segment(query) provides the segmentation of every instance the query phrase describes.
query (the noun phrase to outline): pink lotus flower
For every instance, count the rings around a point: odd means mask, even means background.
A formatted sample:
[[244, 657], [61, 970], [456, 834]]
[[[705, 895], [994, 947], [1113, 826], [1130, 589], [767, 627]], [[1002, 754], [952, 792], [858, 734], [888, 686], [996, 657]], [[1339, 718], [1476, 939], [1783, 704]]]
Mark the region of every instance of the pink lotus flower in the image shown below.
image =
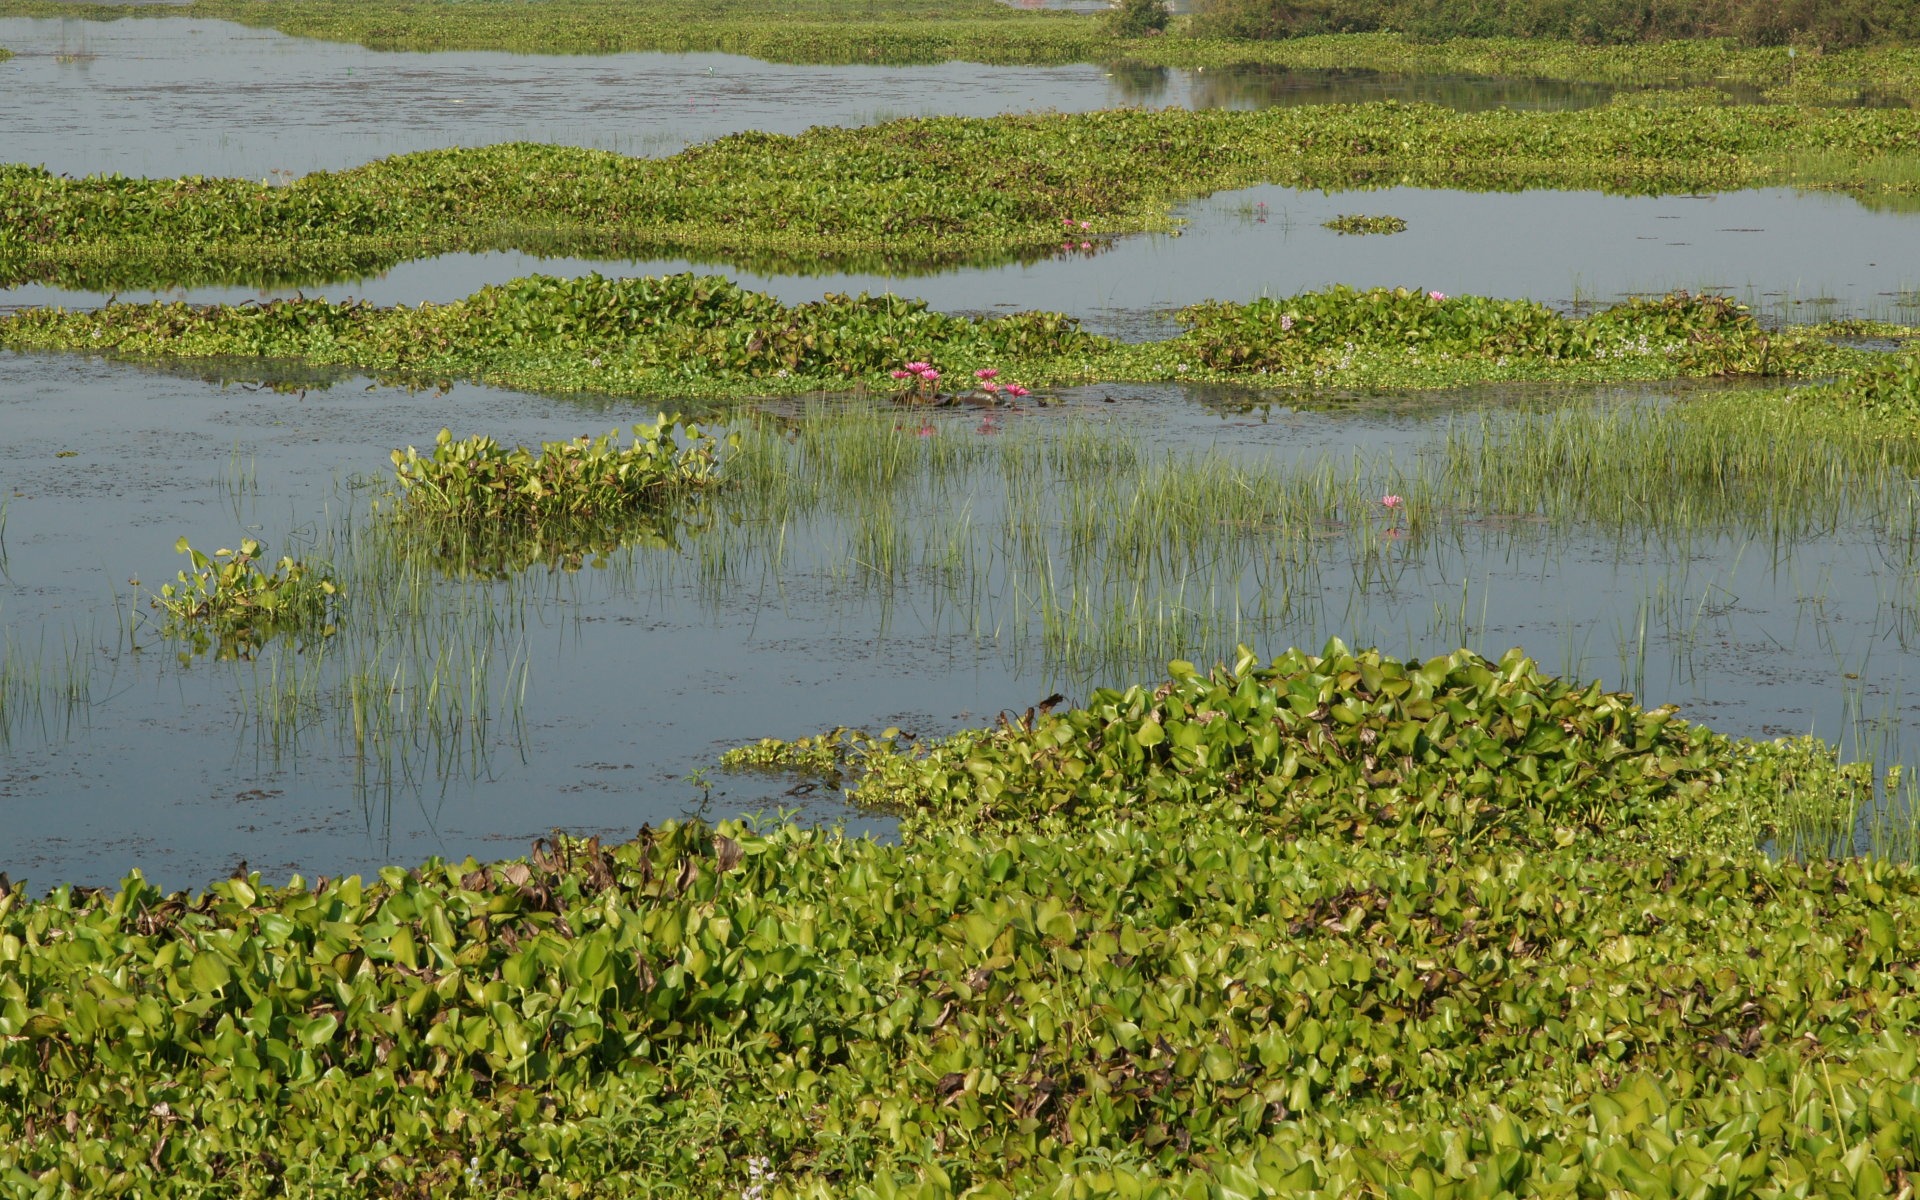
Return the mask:
[[990, 380], [981, 382], [981, 389], [989, 394], [997, 393], [1000, 389], [1000, 385]]
[[905, 364], [904, 370], [913, 373], [918, 374], [930, 369], [931, 364], [924, 361], [916, 361]]
[[1446, 294], [1439, 291], [1435, 290], [1428, 293], [1428, 298], [1432, 301], [1444, 301], [1448, 298]]
[[935, 382], [941, 377], [941, 373], [936, 369], [928, 368], [918, 373], [921, 379], [927, 382]]
[[1390, 510], [1396, 510], [1404, 506], [1404, 501], [1402, 497], [1396, 494], [1389, 494], [1382, 497], [1380, 503]]
[[890, 372], [890, 376], [897, 380], [901, 380], [909, 378], [914, 373], [904, 369], [897, 369]]
[[1017, 398], [1026, 396], [1030, 394], [1029, 390], [1018, 384], [1012, 384], [1007, 386], [1006, 391], [1008, 395]]
[[989, 368], [975, 370], [975, 377], [982, 380], [991, 380], [997, 377], [999, 373], [997, 369]]

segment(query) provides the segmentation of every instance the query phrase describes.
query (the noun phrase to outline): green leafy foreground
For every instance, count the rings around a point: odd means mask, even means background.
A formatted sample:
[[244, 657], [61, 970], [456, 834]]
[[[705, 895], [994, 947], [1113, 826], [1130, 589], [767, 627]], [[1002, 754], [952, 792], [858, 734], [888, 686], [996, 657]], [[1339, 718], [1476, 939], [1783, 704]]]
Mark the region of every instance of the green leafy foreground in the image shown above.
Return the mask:
[[445, 864], [279, 888], [233, 878], [192, 899], [145, 885], [0, 896], [0, 1189], [14, 1195], [779, 1195], [1868, 1196], [1901, 1192], [1919, 1155], [1920, 876], [1883, 860], [1768, 857], [1762, 839], [1846, 843], [1872, 780], [1816, 743], [1738, 742], [1606, 692], [1542, 675], [1520, 654], [1402, 662], [1333, 645], [1171, 678], [920, 747], [847, 734], [747, 748], [735, 762], [845, 775], [859, 799], [905, 813], [898, 845], [791, 826], [672, 824], [617, 846], [561, 838], [510, 864]]

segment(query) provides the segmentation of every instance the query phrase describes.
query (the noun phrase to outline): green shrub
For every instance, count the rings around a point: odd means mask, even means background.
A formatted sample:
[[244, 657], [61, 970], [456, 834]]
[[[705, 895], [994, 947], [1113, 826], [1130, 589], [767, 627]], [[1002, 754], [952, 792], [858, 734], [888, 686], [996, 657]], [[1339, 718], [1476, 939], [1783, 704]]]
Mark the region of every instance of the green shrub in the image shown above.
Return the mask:
[[1165, 30], [1171, 18], [1171, 12], [1165, 0], [1119, 0], [1108, 15], [1109, 29], [1115, 36], [1133, 38], [1155, 35]]

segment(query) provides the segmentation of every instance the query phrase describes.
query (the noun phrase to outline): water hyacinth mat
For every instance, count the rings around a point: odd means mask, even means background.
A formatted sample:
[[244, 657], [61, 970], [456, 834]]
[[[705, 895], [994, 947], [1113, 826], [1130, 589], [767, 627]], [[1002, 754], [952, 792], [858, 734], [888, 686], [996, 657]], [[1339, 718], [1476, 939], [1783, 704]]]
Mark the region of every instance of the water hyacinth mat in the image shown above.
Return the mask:
[[40, 900], [15, 887], [0, 902], [0, 1179], [12, 1195], [1180, 1195], [1900, 1195], [1920, 1147], [1915, 1025], [1920, 879], [1885, 855], [1843, 856], [1876, 804], [1876, 780], [1814, 741], [1735, 741], [1601, 689], [1545, 675], [1519, 653], [1402, 662], [1337, 644], [1202, 672], [1178, 662], [1160, 684], [1094, 692], [1084, 707], [1041, 707], [928, 746], [844, 732], [741, 748], [729, 767], [823, 777], [903, 816], [897, 845], [768, 821], [652, 827], [619, 846], [555, 836], [521, 859], [269, 886], [256, 875], [169, 897], [132, 876], [115, 892], [65, 887]]

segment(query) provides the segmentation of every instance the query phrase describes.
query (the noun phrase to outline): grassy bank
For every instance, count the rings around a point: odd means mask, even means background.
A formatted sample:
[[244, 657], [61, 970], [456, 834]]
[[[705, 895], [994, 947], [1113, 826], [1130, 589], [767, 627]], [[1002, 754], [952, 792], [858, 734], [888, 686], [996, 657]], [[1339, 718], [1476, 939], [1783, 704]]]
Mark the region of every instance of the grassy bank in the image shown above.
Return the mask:
[[1742, 46], [1730, 40], [1650, 40], [1628, 45], [1596, 45], [1567, 39], [1462, 35], [1500, 32], [1478, 17], [1410, 38], [1407, 23], [1345, 23], [1329, 27], [1401, 30], [1255, 40], [1229, 18], [1210, 23], [1178, 18], [1162, 37], [1115, 38], [1101, 16], [1019, 11], [993, 0], [870, 0], [849, 6], [802, 0], [755, 6], [698, 4], [683, 0], [547, 0], [532, 4], [421, 2], [377, 5], [344, 0], [203, 0], [181, 7], [83, 5], [34, 0], [0, 0], [0, 15], [191, 16], [223, 18], [303, 36], [406, 51], [475, 50], [593, 54], [626, 51], [721, 51], [786, 62], [899, 65], [959, 60], [1000, 65], [1091, 63], [1208, 67], [1255, 62], [1290, 67], [1484, 75], [1657, 87], [1737, 83], [1788, 98], [1847, 99], [1865, 92], [1920, 97], [1920, 51], [1898, 45], [1841, 49], [1806, 35], [1765, 46]]
[[1432, 106], [1385, 104], [1249, 111], [1121, 111], [982, 119], [908, 119], [856, 130], [817, 129], [795, 137], [741, 133], [655, 161], [596, 151], [526, 144], [410, 153], [342, 172], [318, 172], [281, 187], [235, 179], [62, 178], [36, 167], [0, 167], [0, 283], [40, 280], [92, 287], [307, 278], [453, 251], [507, 247], [619, 257], [687, 255], [770, 269], [921, 268], [1060, 251], [1065, 223], [1069, 244], [1169, 226], [1169, 205], [1215, 191], [1264, 183], [1319, 189], [1422, 186], [1491, 190], [1558, 188], [1646, 194], [1791, 184], [1849, 190], [1871, 202], [1920, 193], [1920, 112], [1620, 104], [1567, 114], [1457, 113]]
[[[1339, 647], [1203, 674], [1177, 663], [1169, 678], [923, 748], [862, 739], [760, 744], [739, 760], [824, 774], [906, 814], [901, 843], [887, 846], [784, 825], [668, 825], [620, 846], [560, 840], [508, 864], [431, 863], [366, 880], [222, 881], [197, 898], [144, 885], [0, 895], [0, 1173], [19, 1194], [300, 1196], [781, 1195], [1486, 1196], [1541, 1193], [1888, 1195], [1920, 1164], [1914, 966], [1920, 950], [1920, 876], [1880, 859], [1827, 860], [1873, 783], [1816, 744], [1736, 742], [1619, 696], [1543, 675], [1519, 655], [1403, 663]], [[1807, 853], [1781, 860], [1756, 851], [1768, 837]]]
[[488, 288], [453, 304], [384, 308], [316, 300], [205, 307], [159, 302], [82, 311], [27, 310], [0, 319], [0, 345], [20, 349], [96, 351], [138, 358], [252, 358], [349, 367], [405, 382], [460, 378], [537, 391], [704, 397], [860, 389], [892, 393], [903, 386], [891, 373], [910, 360], [931, 361], [952, 381], [987, 368], [1030, 386], [1068, 382], [1253, 379], [1274, 387], [1438, 387], [1511, 379], [1618, 380], [1703, 375], [1814, 375], [1883, 361], [1865, 352], [1844, 350], [1805, 330], [1765, 330], [1741, 307], [1711, 296], [1632, 301], [1577, 319], [1534, 303], [1396, 290], [1333, 290], [1247, 304], [1209, 303], [1183, 311], [1187, 333], [1158, 342], [1122, 343], [1081, 331], [1074, 319], [1046, 312], [977, 319], [951, 316], [899, 297], [836, 297], [790, 306], [717, 277], [679, 276], [643, 279], [532, 277]]

